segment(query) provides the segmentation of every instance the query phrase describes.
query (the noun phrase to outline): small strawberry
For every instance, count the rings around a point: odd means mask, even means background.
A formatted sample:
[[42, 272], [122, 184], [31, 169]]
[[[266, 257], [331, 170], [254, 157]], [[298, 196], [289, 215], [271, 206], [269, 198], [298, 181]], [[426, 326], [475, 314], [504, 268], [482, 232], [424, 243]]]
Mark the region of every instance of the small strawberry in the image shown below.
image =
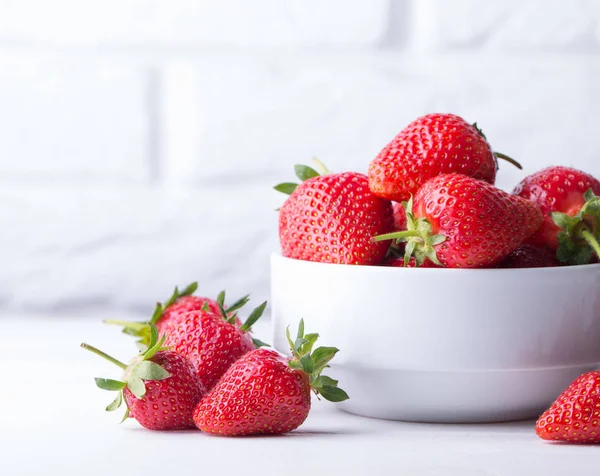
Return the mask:
[[459, 174], [448, 174], [438, 176], [426, 182], [419, 190], [414, 198], [414, 207], [412, 197], [406, 204], [407, 230], [374, 237], [378, 241], [393, 239], [406, 242], [405, 257], [406, 262], [414, 255], [418, 267], [428, 258], [434, 263], [445, 267], [464, 268], [491, 267], [496, 264], [516, 249], [520, 244], [537, 230], [542, 220], [540, 209], [534, 203], [507, 193], [485, 182]]
[[530, 268], [553, 267], [558, 266], [559, 263], [554, 253], [553, 253], [546, 248], [537, 247], [529, 244], [523, 244], [499, 263], [498, 268]]
[[171, 322], [165, 340], [165, 345], [188, 358], [193, 364], [205, 387], [210, 390], [220, 378], [235, 361], [245, 354], [265, 344], [250, 335], [251, 327], [262, 315], [267, 303], [265, 302], [252, 311], [245, 322], [240, 327], [236, 323], [236, 316], [229, 316], [222, 307], [218, 314], [205, 309], [177, 315]]
[[536, 423], [536, 432], [539, 437], [545, 440], [561, 441], [579, 443], [600, 443], [600, 371], [593, 371], [584, 374], [575, 379], [550, 407], [540, 417]]
[[283, 255], [290, 258], [320, 262], [362, 265], [380, 264], [385, 257], [390, 243], [377, 243], [372, 240], [372, 235], [393, 232], [393, 216], [390, 202], [378, 198], [369, 190], [367, 177], [360, 173], [350, 172], [320, 176], [313, 168], [297, 165], [296, 172], [299, 179], [303, 181], [300, 185], [289, 183], [280, 184], [274, 189], [290, 195], [281, 208], [279, 214], [279, 237]]
[[[215, 313], [220, 313], [219, 306], [223, 306], [227, 309], [228, 313], [233, 313], [245, 305], [249, 299], [248, 295], [243, 297], [227, 308], [224, 304], [225, 296], [225, 291], [221, 291], [216, 300], [205, 297], [194, 296], [193, 293], [198, 289], [198, 282], [194, 282], [185, 287], [181, 292], [176, 286], [170, 298], [163, 304], [159, 302], [156, 305], [152, 316], [150, 320], [146, 322], [135, 322], [116, 320], [104, 320], [105, 323], [123, 326], [123, 332], [139, 338], [137, 343], [141, 350], [147, 348], [150, 337], [150, 331], [149, 323], [156, 325], [160, 335], [167, 333], [171, 322], [178, 316], [188, 312], [205, 308]], [[237, 323], [241, 326], [241, 321]]]
[[191, 362], [183, 356], [163, 347], [164, 336], [159, 340], [157, 327], [150, 323], [150, 344], [146, 351], [137, 356], [127, 365], [110, 356], [90, 345], [84, 343], [80, 346], [102, 357], [124, 370], [122, 381], [100, 378], [95, 379], [98, 387], [104, 390], [117, 391], [117, 396], [113, 402], [106, 407], [106, 411], [113, 411], [120, 407], [125, 399], [127, 409], [123, 421], [131, 414], [143, 427], [154, 430], [176, 430], [195, 427], [192, 418], [194, 408], [206, 392], [204, 387]]
[[371, 163], [368, 171], [369, 185], [372, 192], [380, 197], [399, 202], [405, 201], [415, 194], [421, 185], [431, 178], [441, 174], [458, 173], [491, 183], [495, 182], [497, 167], [497, 158], [502, 158], [521, 168], [520, 164], [503, 154], [493, 152], [485, 136], [476, 123], [472, 125], [460, 117], [452, 114], [429, 114], [415, 120], [399, 133], [378, 155]]
[[544, 216], [542, 225], [529, 241], [536, 246], [544, 246], [557, 251], [557, 258], [562, 262], [568, 264], [589, 264], [593, 259], [594, 252], [600, 257], [600, 199], [600, 181], [585, 172], [571, 168], [559, 166], [553, 166], [541, 170], [525, 178], [514, 190], [514, 194], [527, 199], [539, 205]]
[[348, 399], [348, 395], [337, 386], [338, 382], [321, 373], [339, 350], [332, 347], [318, 347], [313, 353], [312, 348], [319, 334], [304, 334], [304, 324], [301, 319], [296, 340], [292, 342], [288, 330], [287, 335], [293, 355], [291, 360], [272, 350], [260, 349], [252, 351], [233, 364], [213, 389], [203, 398], [194, 411], [194, 420], [198, 428], [205, 432], [227, 436], [236, 436], [262, 434], [280, 434], [294, 430], [304, 422], [309, 413], [311, 402], [311, 390], [329, 401], [338, 402]]
[[406, 230], [406, 216], [404, 207], [403, 203], [393, 202], [392, 205], [393, 209], [394, 229], [396, 231], [402, 231]]

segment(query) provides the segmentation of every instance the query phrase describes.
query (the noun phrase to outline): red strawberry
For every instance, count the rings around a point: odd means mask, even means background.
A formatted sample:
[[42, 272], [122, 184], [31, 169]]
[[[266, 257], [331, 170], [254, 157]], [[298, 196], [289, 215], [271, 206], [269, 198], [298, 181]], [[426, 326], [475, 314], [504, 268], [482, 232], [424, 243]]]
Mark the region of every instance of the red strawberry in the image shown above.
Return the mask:
[[261, 316], [267, 304], [265, 301], [253, 311], [242, 326], [236, 325], [235, 316], [228, 316], [222, 308], [219, 315], [206, 310], [193, 311], [176, 316], [171, 322], [165, 341], [165, 345], [188, 358], [193, 364], [205, 387], [210, 390], [219, 379], [235, 361], [248, 352], [264, 344], [257, 339], [253, 339], [249, 332], [252, 326]]
[[194, 420], [198, 428], [205, 432], [227, 436], [236, 436], [260, 434], [278, 434], [292, 431], [301, 425], [309, 413], [311, 402], [310, 389], [327, 400], [338, 402], [349, 398], [343, 390], [337, 387], [337, 381], [320, 374], [339, 349], [331, 347], [321, 347], [312, 352], [312, 347], [318, 337], [317, 333], [304, 335], [304, 324], [301, 320], [297, 340], [292, 342], [288, 333], [288, 338], [294, 356], [291, 360], [272, 350], [262, 349], [252, 351], [233, 364], [218, 383], [200, 402], [194, 412]]
[[516, 249], [521, 243], [535, 232], [541, 223], [541, 212], [534, 203], [507, 193], [485, 182], [457, 174], [449, 174], [435, 177], [424, 184], [414, 197], [414, 207], [411, 200], [406, 204], [407, 230], [376, 237], [377, 241], [395, 239], [406, 242], [406, 257], [414, 256], [419, 267], [428, 257], [434, 264], [457, 268], [492, 267]]
[[123, 421], [131, 414], [145, 428], [156, 430], [176, 430], [195, 427], [192, 417], [194, 408], [206, 392], [204, 387], [191, 362], [179, 353], [163, 349], [164, 336], [159, 342], [157, 328], [150, 323], [151, 334], [150, 345], [146, 351], [138, 355], [127, 365], [88, 344], [80, 344], [83, 348], [103, 357], [123, 369], [124, 373], [122, 381], [100, 378], [96, 378], [96, 384], [101, 389], [118, 392], [117, 397], [105, 410], [113, 411], [120, 407], [125, 399], [127, 409]]
[[593, 250], [600, 256], [600, 203], [600, 182], [592, 176], [579, 170], [560, 166], [552, 166], [539, 171], [525, 178], [515, 189], [513, 193], [538, 204], [544, 216], [540, 229], [533, 236], [529, 242], [538, 246], [544, 246], [557, 251], [557, 257], [561, 262], [569, 264], [586, 264], [592, 262]]
[[393, 202], [392, 205], [393, 209], [394, 229], [397, 231], [402, 231], [406, 230], [406, 216], [404, 207], [403, 203]]
[[536, 423], [536, 433], [541, 439], [581, 443], [600, 443], [600, 371], [593, 371], [584, 374], [575, 379], [550, 407], [540, 417]]
[[559, 262], [554, 254], [546, 248], [537, 247], [529, 244], [523, 244], [504, 259], [498, 266], [500, 268], [529, 268], [552, 267], [558, 266]]
[[371, 191], [380, 197], [400, 202], [405, 201], [415, 194], [421, 185], [431, 178], [442, 174], [459, 173], [494, 184], [498, 164], [496, 157], [502, 158], [521, 168], [519, 164], [503, 154], [493, 153], [483, 133], [475, 124], [471, 125], [459, 116], [448, 114], [429, 114], [415, 120], [399, 133], [378, 155], [370, 164], [368, 175]]
[[[228, 313], [232, 313], [244, 306], [248, 301], [248, 295], [244, 296], [229, 307], [224, 306], [225, 295], [225, 291], [221, 291], [216, 300], [205, 297], [194, 296], [193, 294], [197, 289], [199, 283], [195, 282], [187, 286], [181, 292], [176, 286], [170, 298], [163, 304], [159, 302], [157, 303], [150, 321], [146, 322], [134, 322], [115, 320], [105, 320], [104, 323], [114, 324], [123, 326], [123, 332], [134, 336], [139, 337], [138, 346], [142, 349], [147, 348], [150, 337], [148, 323], [156, 325], [160, 335], [167, 333], [171, 322], [180, 315], [191, 311], [203, 309], [216, 313], [220, 312], [219, 305], [223, 306], [227, 309]], [[239, 319], [237, 324], [241, 326]]]
[[290, 194], [279, 212], [279, 237], [283, 255], [287, 257], [303, 260], [332, 263], [363, 265], [378, 264], [382, 262], [389, 247], [389, 243], [377, 243], [372, 240], [372, 235], [393, 232], [393, 222], [392, 209], [390, 202], [378, 198], [369, 190], [367, 177], [358, 173], [350, 172], [321, 176], [313, 169], [303, 166], [296, 166], [297, 176], [304, 182], [299, 185], [287, 183], [276, 186], [276, 190]]

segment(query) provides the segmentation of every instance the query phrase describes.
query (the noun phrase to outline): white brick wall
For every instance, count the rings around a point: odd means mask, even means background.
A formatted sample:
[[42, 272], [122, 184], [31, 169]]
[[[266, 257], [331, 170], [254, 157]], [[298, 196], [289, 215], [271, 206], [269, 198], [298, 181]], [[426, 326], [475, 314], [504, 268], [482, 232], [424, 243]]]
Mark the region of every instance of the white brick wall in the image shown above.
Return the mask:
[[2, 263], [0, 270], [0, 309], [60, 313], [84, 309], [149, 311], [154, 301], [166, 297], [172, 285], [198, 279], [208, 295], [226, 287], [232, 293], [252, 292], [258, 299], [268, 298], [268, 255], [277, 248], [275, 209], [283, 200], [270, 185], [292, 177], [292, 165], [318, 156], [334, 169], [366, 170], [369, 161], [389, 139], [413, 118], [434, 111], [455, 112], [482, 126], [493, 146], [523, 162], [525, 173], [503, 164], [498, 183], [509, 190], [522, 176], [550, 163], [570, 164], [600, 175], [600, 154], [597, 144], [600, 59], [600, 2], [516, 0], [480, 2], [473, 0], [252, 0], [162, 0], [150, 1], [0, 0], [0, 212]]

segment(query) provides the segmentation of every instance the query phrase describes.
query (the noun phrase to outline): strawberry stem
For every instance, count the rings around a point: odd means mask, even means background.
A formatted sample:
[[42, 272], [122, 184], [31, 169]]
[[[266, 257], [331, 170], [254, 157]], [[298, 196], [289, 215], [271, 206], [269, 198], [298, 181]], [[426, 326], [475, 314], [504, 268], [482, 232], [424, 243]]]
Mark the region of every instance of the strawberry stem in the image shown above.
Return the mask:
[[494, 154], [497, 158], [502, 159], [510, 163], [516, 167], [521, 170], [523, 169], [522, 165], [514, 159], [502, 153], [496, 152], [494, 152]]
[[119, 367], [124, 370], [127, 369], [127, 365], [107, 354], [100, 350], [95, 347], [85, 343], [81, 343], [81, 347], [105, 359]]
[[585, 229], [581, 231], [581, 235], [587, 242], [592, 248], [599, 258], [600, 258], [600, 245], [594, 236], [588, 229]]
[[374, 241], [383, 241], [387, 240], [404, 238], [421, 236], [423, 234], [417, 230], [406, 230], [404, 231], [396, 232], [380, 235], [373, 237]]

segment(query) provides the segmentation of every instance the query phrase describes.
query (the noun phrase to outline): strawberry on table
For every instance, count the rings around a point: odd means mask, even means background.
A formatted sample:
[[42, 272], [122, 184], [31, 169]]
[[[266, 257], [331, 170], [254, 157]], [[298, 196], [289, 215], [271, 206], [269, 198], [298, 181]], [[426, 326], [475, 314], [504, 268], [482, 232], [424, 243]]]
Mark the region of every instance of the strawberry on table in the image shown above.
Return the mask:
[[206, 308], [177, 315], [171, 322], [165, 338], [165, 345], [189, 359], [196, 369], [197, 373], [206, 389], [210, 390], [220, 378], [234, 362], [245, 354], [265, 344], [259, 340], [252, 337], [250, 333], [251, 327], [262, 315], [268, 302], [264, 302], [251, 312], [247, 319], [241, 326], [236, 323], [236, 316], [227, 314], [225, 309], [221, 307], [218, 314], [210, 311]]
[[206, 392], [204, 387], [191, 362], [182, 355], [164, 348], [164, 335], [159, 341], [157, 328], [150, 323], [150, 344], [146, 351], [133, 358], [129, 364], [125, 364], [90, 345], [83, 343], [82, 347], [102, 357], [121, 368], [124, 372], [121, 380], [97, 378], [96, 383], [98, 387], [105, 390], [118, 392], [116, 398], [105, 410], [113, 411], [120, 407], [124, 400], [127, 408], [123, 421], [131, 414], [144, 428], [155, 430], [176, 430], [195, 427], [192, 417], [194, 408]]
[[495, 182], [497, 167], [497, 158], [502, 158], [521, 168], [517, 162], [503, 154], [493, 152], [483, 132], [475, 124], [471, 125], [460, 117], [452, 114], [444, 114], [436, 113], [418, 118], [401, 131], [378, 155], [370, 164], [368, 174], [370, 187], [373, 193], [380, 197], [399, 202], [407, 201], [427, 180], [441, 174], [458, 173], [491, 183]]
[[574, 380], [549, 408], [540, 417], [536, 423], [536, 432], [539, 437], [545, 440], [562, 441], [576, 443], [600, 443], [600, 371], [593, 371], [584, 374]]
[[192, 311], [206, 308], [212, 312], [220, 313], [219, 306], [225, 307], [228, 313], [233, 313], [245, 305], [249, 299], [248, 295], [242, 297], [230, 306], [225, 306], [224, 302], [225, 298], [225, 291], [221, 291], [216, 300], [209, 298], [192, 295], [196, 292], [199, 283], [193, 282], [180, 291], [176, 286], [170, 298], [163, 304], [159, 302], [156, 305], [152, 316], [150, 320], [146, 322], [135, 322], [116, 320], [104, 320], [105, 323], [113, 324], [123, 326], [123, 332], [138, 338], [138, 346], [142, 349], [147, 348], [150, 337], [150, 331], [149, 323], [156, 325], [160, 335], [167, 333], [170, 325], [179, 315]]
[[312, 351], [319, 334], [304, 334], [304, 324], [301, 319], [296, 340], [291, 340], [288, 329], [287, 335], [293, 357], [289, 359], [273, 350], [260, 349], [250, 352], [233, 364], [217, 384], [200, 402], [194, 412], [194, 420], [198, 428], [205, 432], [226, 436], [237, 436], [261, 434], [280, 434], [294, 430], [302, 424], [308, 415], [311, 404], [311, 391], [329, 401], [338, 402], [348, 399], [348, 394], [338, 387], [338, 382], [321, 374], [338, 351], [335, 347], [320, 347]]
[[542, 225], [529, 241], [536, 246], [544, 246], [556, 251], [557, 258], [562, 262], [568, 264], [589, 264], [595, 256], [600, 257], [600, 201], [600, 181], [585, 172], [567, 167], [553, 166], [541, 170], [525, 178], [514, 190], [514, 194], [527, 199], [539, 205], [544, 215]]
[[407, 230], [375, 237], [376, 242], [392, 239], [406, 242], [405, 259], [407, 263], [413, 255], [419, 267], [427, 259], [438, 265], [451, 268], [473, 268], [494, 266], [518, 247], [539, 228], [542, 218], [538, 205], [527, 200], [509, 194], [485, 182], [461, 174], [448, 174], [438, 176], [428, 181], [420, 188], [415, 197], [406, 202]]
[[285, 183], [275, 186], [276, 190], [290, 195], [281, 208], [279, 214], [279, 236], [283, 256], [303, 260], [331, 263], [363, 265], [380, 264], [385, 257], [390, 243], [377, 243], [372, 240], [372, 236], [393, 231], [393, 215], [391, 203], [376, 196], [369, 190], [367, 177], [361, 173], [350, 172], [322, 175], [310, 167], [296, 165], [296, 173], [302, 184]]

